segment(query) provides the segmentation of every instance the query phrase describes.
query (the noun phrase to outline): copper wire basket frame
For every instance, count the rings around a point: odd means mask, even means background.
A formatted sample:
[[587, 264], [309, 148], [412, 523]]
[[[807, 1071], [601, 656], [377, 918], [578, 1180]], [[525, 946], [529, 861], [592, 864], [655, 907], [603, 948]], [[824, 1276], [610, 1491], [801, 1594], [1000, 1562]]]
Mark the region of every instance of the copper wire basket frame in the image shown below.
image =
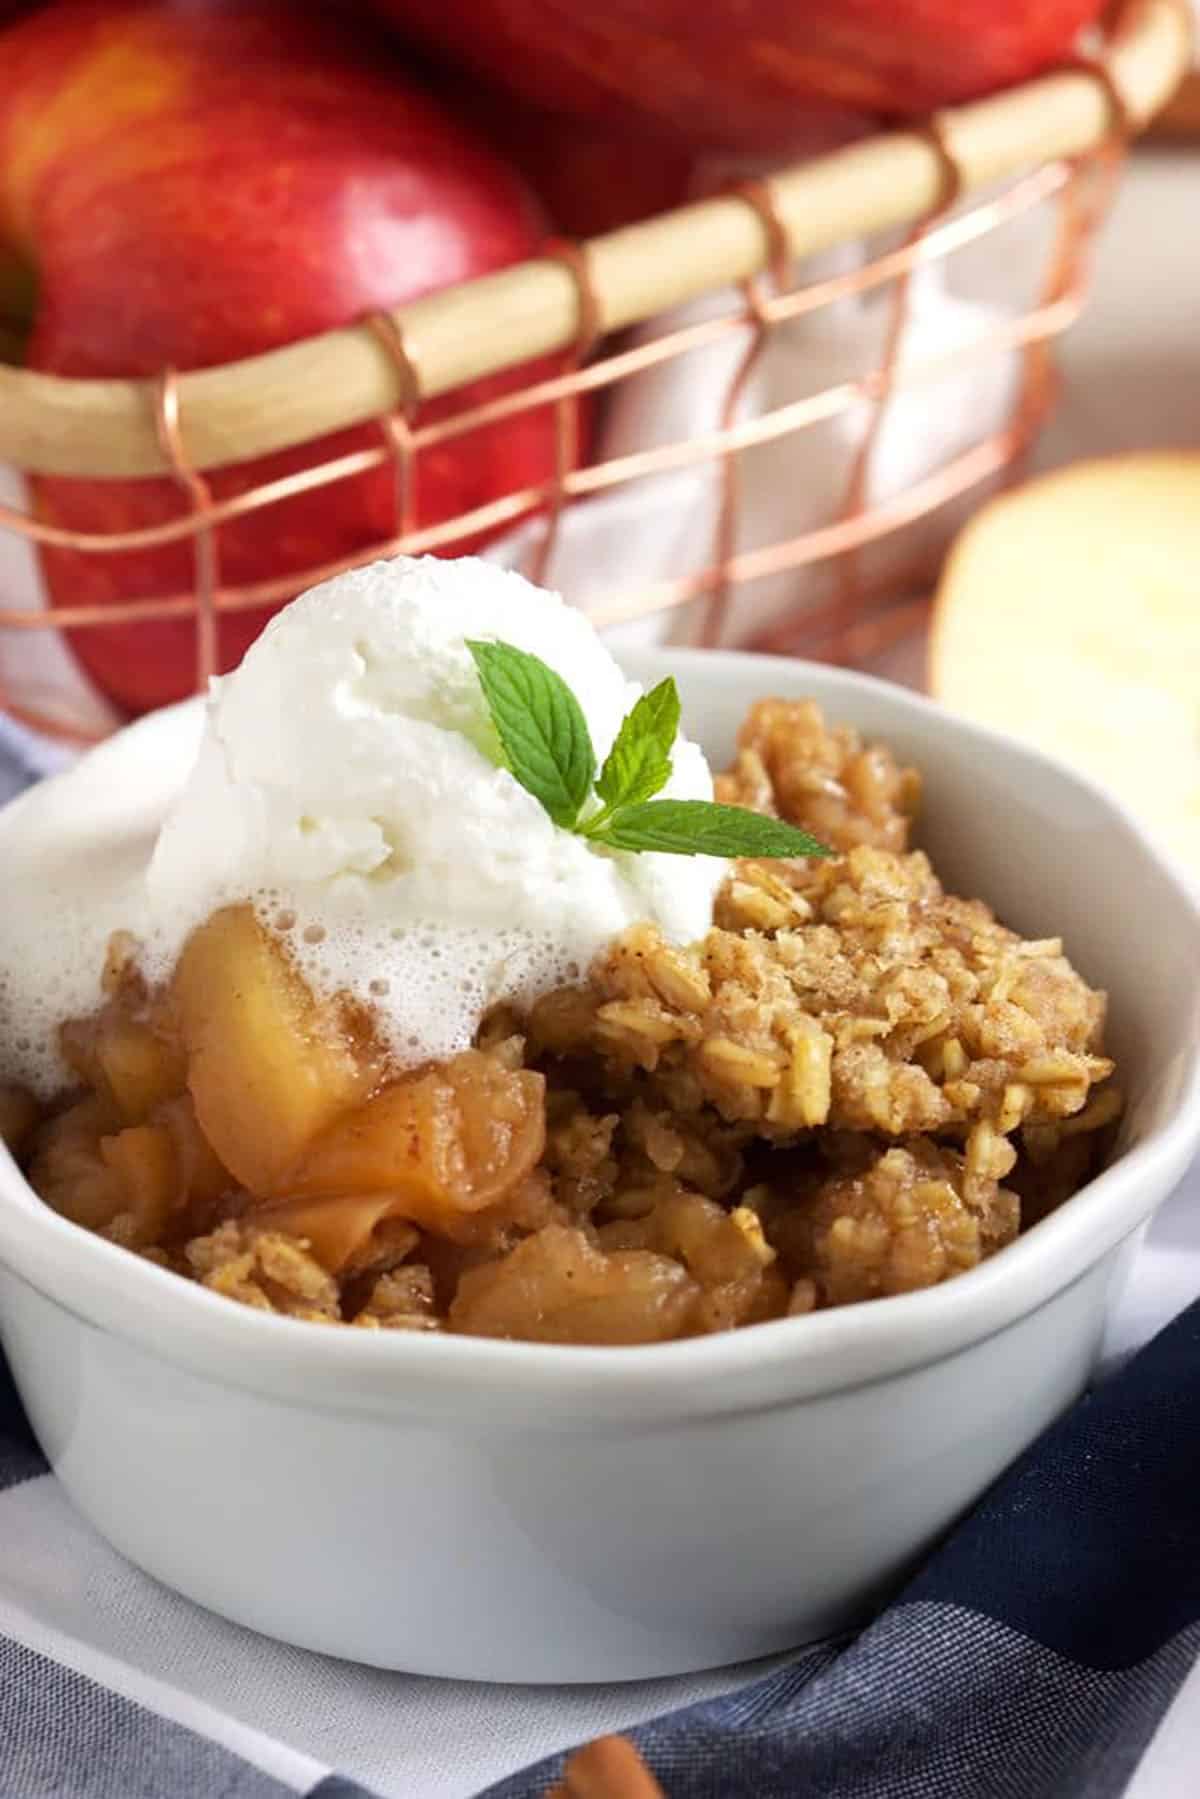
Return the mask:
[[[181, 485], [189, 510], [159, 525], [110, 534], [71, 532], [0, 505], [0, 526], [37, 542], [101, 554], [195, 538], [196, 578], [192, 592], [113, 605], [0, 612], [0, 630], [90, 629], [148, 619], [197, 616], [197, 681], [214, 668], [216, 615], [280, 601], [302, 587], [378, 555], [435, 550], [545, 509], [534, 573], [546, 572], [562, 510], [573, 500], [649, 476], [717, 460], [723, 489], [711, 560], [703, 569], [588, 605], [602, 625], [707, 599], [699, 638], [717, 640], [732, 585], [840, 556], [851, 574], [855, 551], [1018, 462], [1053, 401], [1052, 341], [1077, 317], [1086, 292], [1090, 236], [1107, 203], [1121, 147], [1169, 97], [1188, 64], [1191, 24], [1185, 0], [1125, 0], [1099, 54], [987, 101], [945, 112], [922, 126], [879, 135], [773, 177], [578, 246], [553, 245], [546, 255], [345, 328], [230, 365], [146, 381], [68, 380], [0, 366], [0, 457], [29, 473], [111, 478], [170, 473]], [[1051, 199], [1060, 214], [1038, 305], [963, 347], [915, 362], [896, 363], [910, 274]], [[892, 391], [939, 378], [959, 363], [1008, 350], [1024, 352], [1024, 380], [1008, 425], [884, 507], [862, 504], [871, 449]], [[387, 539], [299, 575], [222, 589], [216, 531], [223, 521], [363, 473], [390, 460], [395, 470], [397, 531]], [[591, 466], [573, 467], [577, 397], [750, 329], [718, 430]], [[734, 554], [738, 453], [866, 403], [868, 422], [839, 517], [792, 540]], [[885, 351], [876, 369], [751, 420], [735, 423], [737, 395], [771, 328], [850, 295], [892, 285]], [[435, 525], [414, 530], [414, 497], [421, 451], [548, 402], [555, 407], [559, 447], [552, 478]], [[203, 470], [255, 458], [371, 419], [382, 425], [380, 444], [213, 502]], [[433, 424], [410, 425], [418, 403], [486, 375], [562, 350], [573, 351], [568, 371]], [[742, 284], [743, 307], [581, 366], [597, 338], [734, 282]], [[883, 228], [909, 226], [903, 245], [851, 273], [787, 291], [786, 269], [791, 260]], [[854, 583], [844, 578], [823, 615], [805, 614], [809, 631], [830, 631], [843, 653], [852, 647]], [[947, 212], [964, 195], [1007, 178], [1013, 185], [968, 211]], [[0, 689], [0, 706], [43, 727], [54, 722], [30, 717]]]

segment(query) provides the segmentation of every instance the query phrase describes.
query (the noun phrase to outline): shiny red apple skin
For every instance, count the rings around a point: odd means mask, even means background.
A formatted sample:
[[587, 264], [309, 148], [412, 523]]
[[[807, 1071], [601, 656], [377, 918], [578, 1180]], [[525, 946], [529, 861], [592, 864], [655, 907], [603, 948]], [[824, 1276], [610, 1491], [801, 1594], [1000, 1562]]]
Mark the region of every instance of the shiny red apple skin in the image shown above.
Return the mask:
[[1068, 53], [1081, 27], [1104, 11], [1105, 0], [589, 0], [473, 0], [461, 7], [439, 0], [370, 0], [376, 11], [417, 42], [534, 104], [608, 125], [655, 123], [689, 144], [751, 150], [787, 149], [816, 104], [870, 114], [916, 116], [1014, 84], [1052, 65]]
[[[533, 254], [545, 233], [540, 207], [499, 156], [415, 86], [393, 44], [361, 19], [261, 0], [68, 0], [12, 25], [0, 38], [0, 237], [36, 274], [36, 307], [25, 358], [29, 367], [68, 376], [147, 376], [223, 363], [301, 338]], [[219, 532], [221, 580], [231, 585], [268, 579], [360, 550], [394, 531], [393, 479], [386, 468], [234, 521]], [[553, 416], [546, 410], [425, 454], [417, 490], [418, 523], [429, 524], [545, 477], [554, 467]], [[144, 711], [192, 689], [195, 635], [186, 621], [72, 632], [73, 650], [101, 687], [129, 711]], [[54, 604], [109, 603], [189, 589], [193, 552], [181, 544], [131, 555], [45, 551], [43, 565]], [[127, 529], [178, 515], [184, 500], [170, 480], [109, 482], [43, 477], [32, 484], [42, 518], [87, 532]], [[213, 473], [214, 494], [226, 497], [282, 473], [380, 440], [374, 425]], [[220, 636], [221, 666], [233, 666], [264, 621], [262, 611], [224, 618]], [[514, 383], [507, 376], [427, 406], [427, 420]]]
[[692, 148], [655, 131], [610, 126], [529, 105], [488, 84], [455, 75], [438, 86], [453, 111], [467, 117], [529, 182], [559, 234], [583, 240], [648, 218], [684, 203], [692, 194], [698, 160]]

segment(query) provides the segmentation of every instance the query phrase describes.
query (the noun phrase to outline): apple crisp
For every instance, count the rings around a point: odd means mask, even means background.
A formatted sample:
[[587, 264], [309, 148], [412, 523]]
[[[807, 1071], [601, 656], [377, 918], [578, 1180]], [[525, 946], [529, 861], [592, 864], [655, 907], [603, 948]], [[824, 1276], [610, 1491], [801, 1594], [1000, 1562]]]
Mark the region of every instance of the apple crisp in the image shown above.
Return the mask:
[[364, 1012], [315, 997], [249, 905], [218, 911], [190, 937], [167, 989], [147, 986], [133, 941], [113, 940], [99, 1013], [64, 1025], [61, 1046], [79, 1089], [44, 1111], [15, 1088], [0, 1092], [0, 1128], [42, 1199], [69, 1219], [229, 1299], [289, 1318], [375, 1330], [442, 1331], [554, 1343], [631, 1344], [666, 1341], [927, 1287], [977, 1266], [1083, 1184], [1105, 1151], [1122, 1102], [1103, 1048], [1104, 999], [1073, 970], [1057, 937], [1021, 940], [979, 900], [949, 896], [911, 837], [921, 783], [887, 749], [826, 723], [816, 705], [766, 700], [753, 707], [717, 797], [803, 826], [839, 852], [832, 859], [732, 864], [706, 938], [679, 948], [645, 924], [616, 939], [579, 984], [544, 995], [526, 1016], [497, 1012], [462, 1056], [397, 1076], [389, 1070]]

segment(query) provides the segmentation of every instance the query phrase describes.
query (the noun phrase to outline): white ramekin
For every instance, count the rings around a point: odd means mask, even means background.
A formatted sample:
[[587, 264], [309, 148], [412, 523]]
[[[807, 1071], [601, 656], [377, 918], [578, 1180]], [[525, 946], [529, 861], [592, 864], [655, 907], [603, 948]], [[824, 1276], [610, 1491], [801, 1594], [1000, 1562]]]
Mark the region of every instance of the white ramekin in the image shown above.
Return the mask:
[[[825, 1634], [857, 1620], [1087, 1382], [1111, 1300], [1148, 1218], [1177, 1182], [1200, 1141], [1200, 912], [1186, 882], [1115, 801], [1035, 752], [951, 717], [905, 692], [823, 667], [725, 654], [630, 657], [640, 678], [677, 673], [689, 728], [719, 763], [750, 700], [765, 694], [810, 695], [919, 762], [927, 776], [925, 842], [950, 885], [985, 898], [1027, 934], [1063, 933], [1074, 961], [1112, 996], [1110, 1037], [1130, 1098], [1118, 1160], [1073, 1199], [984, 1267], [933, 1290], [673, 1345], [632, 1349], [568, 1349], [457, 1338], [340, 1332], [255, 1313], [184, 1282], [65, 1222], [41, 1204], [0, 1150], [0, 1336], [39, 1440], [77, 1507], [132, 1561], [218, 1613], [305, 1647], [417, 1673], [508, 1681], [595, 1681], [669, 1674], [766, 1654]], [[195, 733], [184, 708], [143, 724], [108, 750], [114, 778], [135, 781]], [[0, 815], [0, 865], [4, 841], [36, 794]]]

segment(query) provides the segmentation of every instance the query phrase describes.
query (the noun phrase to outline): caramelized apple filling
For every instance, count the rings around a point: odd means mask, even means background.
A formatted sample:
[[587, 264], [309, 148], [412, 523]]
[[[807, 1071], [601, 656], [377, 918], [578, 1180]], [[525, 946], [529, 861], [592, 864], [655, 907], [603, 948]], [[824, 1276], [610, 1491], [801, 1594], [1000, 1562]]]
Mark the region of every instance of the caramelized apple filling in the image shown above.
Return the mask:
[[907, 848], [918, 778], [848, 730], [828, 731], [815, 707], [765, 703], [752, 711], [725, 795], [823, 833], [844, 852], [832, 862], [734, 864], [706, 939], [678, 949], [644, 926], [615, 941], [582, 985], [546, 995], [525, 1019], [494, 1014], [462, 1055], [397, 1074], [361, 1008], [315, 995], [249, 904], [216, 911], [190, 938], [165, 989], [146, 984], [131, 940], [113, 940], [99, 1012], [63, 1025], [61, 1048], [79, 1089], [44, 1112], [20, 1089], [0, 1089], [0, 1132], [46, 1203], [72, 1221], [242, 1304], [310, 1321], [587, 1344], [654, 1343], [933, 1285], [978, 1264], [1087, 1180], [1121, 1105], [1102, 1046], [1103, 1000], [1072, 970], [1055, 938], [1026, 943], [997, 923], [983, 904], [946, 896], [924, 856]]

